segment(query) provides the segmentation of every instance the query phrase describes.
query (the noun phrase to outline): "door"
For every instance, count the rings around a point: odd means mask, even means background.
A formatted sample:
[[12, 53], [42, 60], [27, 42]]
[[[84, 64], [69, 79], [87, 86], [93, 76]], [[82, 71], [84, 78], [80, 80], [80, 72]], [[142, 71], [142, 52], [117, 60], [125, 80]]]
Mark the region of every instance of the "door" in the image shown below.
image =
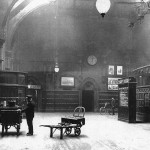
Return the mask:
[[91, 112], [94, 111], [94, 91], [92, 90], [83, 90], [82, 93], [82, 106], [85, 107], [85, 111], [87, 112]]

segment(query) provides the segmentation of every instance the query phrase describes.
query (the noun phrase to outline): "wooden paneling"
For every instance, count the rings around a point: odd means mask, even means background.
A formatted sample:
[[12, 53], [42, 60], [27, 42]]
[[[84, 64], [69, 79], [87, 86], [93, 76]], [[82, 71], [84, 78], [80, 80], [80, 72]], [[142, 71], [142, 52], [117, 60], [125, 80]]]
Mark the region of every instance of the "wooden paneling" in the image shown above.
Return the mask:
[[99, 96], [98, 105], [99, 103], [99, 108], [103, 106], [104, 106], [104, 105], [106, 102], [111, 103], [111, 98], [115, 98], [117, 104], [118, 102], [118, 91], [111, 91], [113, 92], [109, 91], [105, 91], [103, 92], [99, 92], [98, 98]]
[[4, 71], [0, 71], [0, 104], [3, 104], [5, 100], [8, 104], [8, 101], [13, 100], [15, 100], [17, 105], [22, 106], [24, 104], [25, 96], [26, 98], [27, 85], [26, 80], [27, 82], [27, 73], [22, 72]]
[[136, 90], [136, 117], [137, 121], [150, 122], [150, 114], [149, 116], [150, 112], [150, 86], [138, 86]]
[[42, 96], [42, 106], [41, 111], [60, 111], [58, 112], [63, 111], [72, 111], [76, 108], [75, 107], [79, 106], [79, 91], [71, 91], [67, 90], [69, 91], [43, 91]]

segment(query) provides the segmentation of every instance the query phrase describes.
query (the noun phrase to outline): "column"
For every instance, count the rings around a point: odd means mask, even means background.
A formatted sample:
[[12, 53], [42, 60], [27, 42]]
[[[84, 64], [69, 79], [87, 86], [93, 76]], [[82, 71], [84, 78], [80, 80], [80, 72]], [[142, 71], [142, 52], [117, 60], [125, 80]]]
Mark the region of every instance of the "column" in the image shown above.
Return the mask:
[[0, 70], [3, 70], [3, 62], [4, 60], [3, 61], [4, 57], [4, 49], [3, 45], [5, 41], [4, 39], [0, 38]]

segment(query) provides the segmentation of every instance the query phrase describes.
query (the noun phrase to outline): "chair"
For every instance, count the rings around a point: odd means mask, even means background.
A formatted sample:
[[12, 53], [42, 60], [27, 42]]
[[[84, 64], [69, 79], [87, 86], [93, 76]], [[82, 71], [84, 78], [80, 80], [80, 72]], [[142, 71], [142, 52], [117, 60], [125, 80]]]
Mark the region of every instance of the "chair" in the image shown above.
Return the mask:
[[85, 117], [84, 119], [85, 112], [85, 108], [81, 106], [79, 106], [75, 108], [72, 116], [64, 117], [61, 118], [61, 124], [67, 124], [65, 123], [74, 124], [79, 124], [77, 125], [81, 126], [85, 124]]
[[74, 117], [84, 117], [85, 113], [85, 108], [81, 106], [79, 106], [75, 108], [73, 114]]

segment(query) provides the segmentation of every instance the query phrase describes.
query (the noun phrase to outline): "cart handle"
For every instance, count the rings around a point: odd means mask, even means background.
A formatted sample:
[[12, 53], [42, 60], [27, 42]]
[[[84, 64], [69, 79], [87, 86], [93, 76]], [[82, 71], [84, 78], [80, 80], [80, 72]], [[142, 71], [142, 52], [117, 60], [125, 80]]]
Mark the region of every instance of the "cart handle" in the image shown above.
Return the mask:
[[73, 116], [76, 117], [84, 117], [85, 113], [85, 108], [81, 106], [79, 106], [75, 108], [74, 111]]

